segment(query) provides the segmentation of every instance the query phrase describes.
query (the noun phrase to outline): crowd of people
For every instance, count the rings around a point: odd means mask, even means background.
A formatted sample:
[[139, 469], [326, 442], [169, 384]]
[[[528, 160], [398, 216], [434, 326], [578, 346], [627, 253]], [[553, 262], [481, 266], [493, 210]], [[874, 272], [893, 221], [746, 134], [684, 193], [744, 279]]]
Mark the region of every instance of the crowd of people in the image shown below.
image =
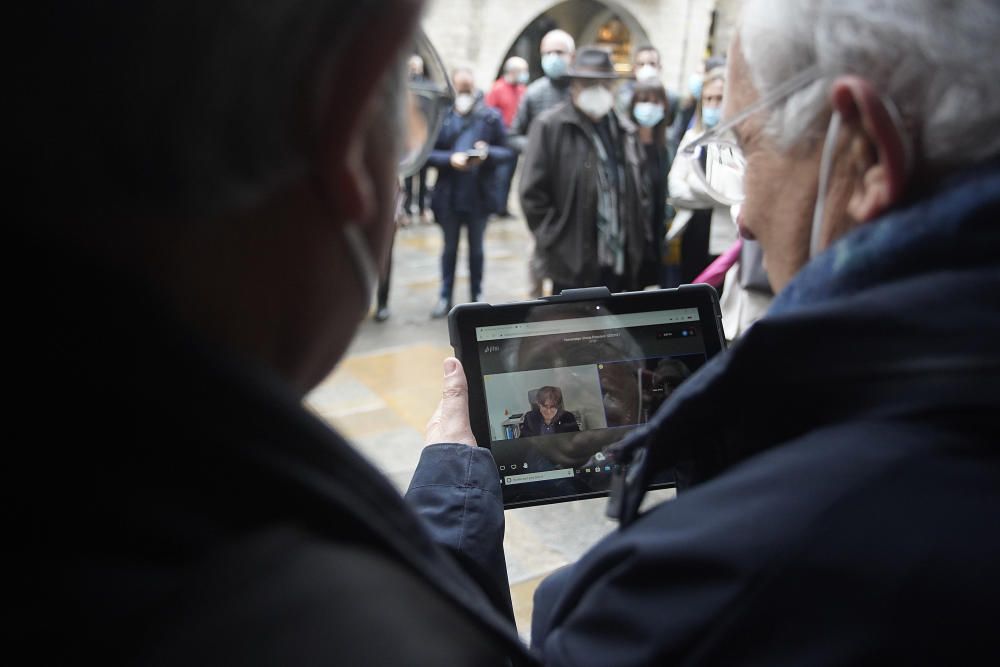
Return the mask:
[[[451, 665], [902, 664], [998, 663], [994, 610], [1000, 595], [1000, 427], [1000, 267], [1000, 64], [992, 50], [1000, 30], [1000, 6], [993, 0], [747, 0], [728, 57], [720, 121], [679, 151], [696, 171], [742, 164], [740, 196], [709, 178], [703, 193], [719, 203], [735, 202], [742, 238], [758, 241], [776, 297], [765, 317], [677, 388], [646, 425], [606, 452], [629, 468], [608, 507], [621, 526], [576, 561], [541, 581], [534, 598], [530, 647], [516, 632], [504, 558], [502, 494], [495, 461], [469, 429], [467, 378], [457, 358], [444, 359], [442, 402], [427, 426], [427, 445], [405, 496], [302, 402], [343, 357], [364, 318], [391, 244], [400, 171], [411, 151], [399, 120], [408, 117], [406, 67], [424, 4], [418, 0], [265, 2], [162, 0], [94, 3], [42, 0], [19, 7], [16, 57], [10, 61], [12, 200], [18, 214], [9, 234], [7, 442], [4, 493], [9, 654], [26, 663]], [[579, 151], [572, 175], [643, 197], [595, 196], [593, 244], [567, 240], [558, 224], [578, 202], [539, 176], [523, 181], [541, 254], [556, 278], [633, 280], [639, 273], [629, 237], [645, 228], [642, 135], [628, 118], [608, 117], [615, 102], [605, 53], [583, 48], [565, 66], [572, 103], [539, 114], [528, 129], [525, 167], [543, 166], [551, 149]], [[476, 169], [502, 154], [503, 120], [480, 107], [459, 79], [457, 107], [444, 126], [455, 142], [435, 159], [454, 168], [451, 190], [476, 192]], [[648, 480], [669, 471], [682, 483], [676, 499], [648, 509], [642, 502]], [[556, 252], [574, 242], [594, 254], [594, 266], [582, 270]], [[651, 122], [647, 93], [637, 82], [630, 105]], [[479, 225], [482, 209], [453, 209], [455, 225]], [[703, 85], [701, 124], [716, 101]], [[560, 411], [559, 395], [550, 390], [546, 409]]]
[[[693, 72], [684, 95], [668, 91], [662, 81], [661, 51], [647, 44], [636, 48], [630, 74], [622, 75], [606, 49], [593, 46], [578, 48], [571, 34], [555, 28], [540, 39], [539, 54], [543, 75], [529, 84], [528, 62], [514, 55], [505, 61], [502, 74], [485, 95], [475, 87], [476, 72], [464, 67], [451, 72], [459, 95], [427, 164], [417, 176], [405, 178], [401, 225], [409, 224], [412, 215], [426, 221], [428, 205], [444, 235], [439, 298], [430, 316], [444, 318], [454, 303], [454, 282], [461, 227], [467, 229], [471, 302], [481, 299], [484, 270], [484, 234], [488, 219], [511, 217], [509, 204], [515, 171], [520, 163], [519, 204], [532, 235], [532, 248], [526, 249], [531, 297], [543, 297], [548, 279], [553, 293], [572, 287], [607, 286], [615, 293], [707, 281], [718, 289], [734, 323], [726, 333], [732, 340], [765, 312], [772, 294], [754, 242], [738, 239], [735, 209], [710, 198], [688, 160], [675, 160], [679, 149], [720, 122], [725, 82], [725, 58], [713, 57], [704, 62], [705, 73]], [[375, 320], [386, 320], [387, 272], [379, 289]], [[422, 62], [415, 55], [409, 63], [411, 79], [422, 77]], [[435, 186], [428, 190], [427, 168], [436, 171]]]

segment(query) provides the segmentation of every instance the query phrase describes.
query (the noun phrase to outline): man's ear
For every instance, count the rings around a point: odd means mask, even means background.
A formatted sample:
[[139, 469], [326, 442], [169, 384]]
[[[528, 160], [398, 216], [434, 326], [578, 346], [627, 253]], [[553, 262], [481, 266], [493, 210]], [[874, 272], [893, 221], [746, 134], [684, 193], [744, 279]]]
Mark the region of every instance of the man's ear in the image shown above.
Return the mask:
[[321, 188], [340, 219], [358, 221], [368, 219], [374, 207], [374, 187], [365, 162], [366, 127], [376, 112], [383, 81], [391, 68], [400, 62], [401, 50], [409, 44], [417, 25], [423, 4], [422, 0], [391, 0], [380, 8], [368, 11], [361, 9], [363, 16], [339, 49], [340, 53], [325, 82], [330, 92], [320, 112], [321, 129], [317, 157]]
[[881, 97], [868, 80], [856, 76], [846, 75], [837, 78], [832, 85], [831, 101], [833, 108], [841, 114], [845, 126], [853, 129], [848, 147], [848, 158], [853, 176], [851, 196], [847, 204], [847, 213], [858, 222], [867, 222], [879, 217], [902, 199], [907, 185], [906, 151], [901, 134], [902, 128], [898, 128]]

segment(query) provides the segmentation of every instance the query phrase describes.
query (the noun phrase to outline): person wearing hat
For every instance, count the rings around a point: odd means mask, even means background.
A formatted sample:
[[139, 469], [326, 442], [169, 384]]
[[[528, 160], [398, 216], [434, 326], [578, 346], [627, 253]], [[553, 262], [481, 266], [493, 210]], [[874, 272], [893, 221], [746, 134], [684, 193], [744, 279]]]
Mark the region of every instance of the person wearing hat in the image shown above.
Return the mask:
[[567, 75], [571, 78], [571, 100], [540, 115], [530, 129], [520, 185], [521, 205], [553, 282], [553, 294], [569, 288], [605, 285], [614, 292], [638, 288], [638, 274], [645, 244], [653, 242], [643, 221], [650, 215], [651, 197], [641, 173], [642, 163], [635, 124], [615, 111], [614, 87], [619, 78], [608, 52], [595, 46], [578, 49]]

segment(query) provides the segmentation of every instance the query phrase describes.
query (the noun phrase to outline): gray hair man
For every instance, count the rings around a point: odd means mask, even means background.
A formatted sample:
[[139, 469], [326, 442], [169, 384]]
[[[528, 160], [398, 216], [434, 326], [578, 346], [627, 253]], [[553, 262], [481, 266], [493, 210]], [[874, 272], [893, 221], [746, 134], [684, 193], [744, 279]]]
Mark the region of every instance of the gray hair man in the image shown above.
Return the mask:
[[[391, 237], [405, 95], [405, 66], [423, 2], [159, 0], [89, 3], [41, 1], [20, 13], [33, 57], [17, 60], [17, 124], [23, 142], [15, 145], [21, 217], [6, 246], [31, 278], [8, 304], [8, 316], [19, 323], [8, 378], [15, 389], [8, 438], [20, 443], [5, 461], [18, 478], [7, 480], [9, 564], [18, 574], [7, 599], [17, 611], [11, 651], [48, 664], [101, 660], [132, 664], [507, 664], [528, 660], [514, 630], [505, 586], [484, 591], [473, 579], [484, 565], [503, 572], [502, 552], [463, 571], [463, 546], [455, 539], [451, 555], [431, 542], [417, 517], [389, 482], [300, 404], [304, 394], [332, 371], [368, 310], [376, 275]], [[489, 455], [455, 444], [456, 458]], [[45, 396], [65, 393], [57, 414]]]
[[[1000, 226], [1000, 63], [992, 53], [1000, 28], [1000, 4], [987, 0], [957, 3], [934, 0], [748, 0], [730, 55], [723, 121], [681, 152], [703, 173], [703, 188], [722, 204], [742, 206], [736, 216], [744, 235], [759, 240], [777, 297], [769, 313], [732, 346], [679, 387], [649, 424], [606, 453], [629, 472], [619, 477], [609, 510], [623, 526], [575, 563], [541, 583], [534, 598], [532, 641], [551, 664], [796, 664], [1000, 662], [993, 610], [1000, 595], [1000, 468], [997, 464], [1000, 403]], [[647, 482], [672, 470], [684, 488], [675, 500], [637, 516]], [[744, 176], [742, 192], [716, 186]]]
[[[519, 153], [523, 153], [527, 147], [529, 131], [535, 119], [541, 114], [571, 100], [570, 78], [567, 73], [576, 51], [575, 41], [569, 33], [556, 28], [545, 35], [540, 44], [540, 51], [544, 76], [531, 83], [521, 100], [508, 134], [508, 145]], [[543, 292], [543, 283], [548, 273], [543, 257], [537, 250], [533, 248], [529, 262], [529, 273], [531, 284], [531, 297], [541, 297]]]

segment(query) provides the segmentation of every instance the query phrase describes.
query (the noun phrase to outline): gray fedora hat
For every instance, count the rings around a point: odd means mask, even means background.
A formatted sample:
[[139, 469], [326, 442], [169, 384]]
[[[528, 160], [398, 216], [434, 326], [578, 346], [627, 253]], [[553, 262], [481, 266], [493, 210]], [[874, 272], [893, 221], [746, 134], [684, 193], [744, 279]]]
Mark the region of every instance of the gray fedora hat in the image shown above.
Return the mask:
[[612, 61], [610, 52], [603, 48], [592, 46], [586, 46], [578, 49], [568, 69], [566, 76], [577, 79], [587, 79], [606, 80], [623, 78], [616, 70]]

